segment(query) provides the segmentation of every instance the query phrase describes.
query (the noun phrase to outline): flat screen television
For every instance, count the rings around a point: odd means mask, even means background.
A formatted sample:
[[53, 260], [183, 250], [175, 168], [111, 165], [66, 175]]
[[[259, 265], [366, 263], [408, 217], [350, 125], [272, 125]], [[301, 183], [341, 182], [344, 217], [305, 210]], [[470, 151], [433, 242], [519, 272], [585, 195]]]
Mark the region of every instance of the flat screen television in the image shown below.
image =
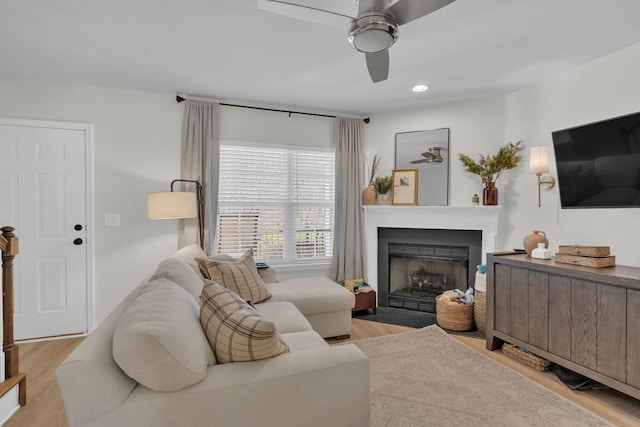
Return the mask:
[[553, 143], [558, 176], [558, 183], [562, 208], [640, 208], [640, 112], [629, 115], [552, 132]]

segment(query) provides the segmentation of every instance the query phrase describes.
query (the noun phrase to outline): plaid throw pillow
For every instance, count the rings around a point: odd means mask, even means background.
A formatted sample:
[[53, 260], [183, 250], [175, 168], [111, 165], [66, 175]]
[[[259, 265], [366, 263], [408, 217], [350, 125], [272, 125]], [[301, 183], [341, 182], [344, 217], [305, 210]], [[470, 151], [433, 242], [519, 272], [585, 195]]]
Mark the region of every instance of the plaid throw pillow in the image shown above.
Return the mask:
[[224, 363], [248, 361], [265, 359], [281, 354], [289, 352], [289, 348], [281, 339], [275, 327], [274, 323], [265, 319], [252, 307], [245, 302], [237, 295], [219, 284], [206, 280], [201, 297], [201, 303], [200, 320], [208, 341], [213, 350], [218, 363]]
[[223, 261], [213, 257], [197, 259], [199, 267], [204, 277], [218, 283], [231, 290], [238, 295], [244, 300], [254, 304], [268, 299], [271, 295], [259, 274], [255, 264], [252, 251], [248, 250], [236, 261]]

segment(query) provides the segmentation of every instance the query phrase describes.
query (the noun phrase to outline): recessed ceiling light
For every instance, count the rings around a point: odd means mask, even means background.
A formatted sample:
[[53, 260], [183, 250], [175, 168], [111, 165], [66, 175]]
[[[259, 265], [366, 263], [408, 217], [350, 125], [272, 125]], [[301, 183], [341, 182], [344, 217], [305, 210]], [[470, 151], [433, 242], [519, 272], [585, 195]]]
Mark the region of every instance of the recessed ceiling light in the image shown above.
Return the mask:
[[412, 89], [413, 92], [423, 92], [429, 89], [429, 85], [419, 84], [415, 86]]

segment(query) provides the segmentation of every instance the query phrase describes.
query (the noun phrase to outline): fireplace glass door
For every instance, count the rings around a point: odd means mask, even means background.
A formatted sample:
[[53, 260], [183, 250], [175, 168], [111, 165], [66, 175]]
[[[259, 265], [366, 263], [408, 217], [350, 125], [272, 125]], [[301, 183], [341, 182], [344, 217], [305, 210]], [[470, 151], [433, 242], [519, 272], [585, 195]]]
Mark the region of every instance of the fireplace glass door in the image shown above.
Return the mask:
[[468, 283], [469, 251], [467, 247], [389, 244], [389, 283], [388, 306], [422, 311], [435, 312], [435, 298], [447, 290], [454, 289], [467, 290]]

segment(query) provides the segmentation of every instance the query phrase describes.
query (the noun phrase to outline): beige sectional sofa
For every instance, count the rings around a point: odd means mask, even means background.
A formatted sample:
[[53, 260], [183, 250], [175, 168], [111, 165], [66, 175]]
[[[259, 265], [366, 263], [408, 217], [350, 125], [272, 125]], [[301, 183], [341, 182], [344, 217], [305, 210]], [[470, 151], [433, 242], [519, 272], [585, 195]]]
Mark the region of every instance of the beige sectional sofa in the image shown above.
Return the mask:
[[[245, 362], [217, 363], [199, 323], [198, 300], [204, 281], [195, 260], [205, 255], [198, 246], [193, 245], [182, 249], [160, 263], [157, 269], [134, 290], [74, 351], [56, 371], [70, 426], [218, 426], [222, 427], [277, 426], [369, 426], [369, 361], [357, 347], [351, 344], [329, 346], [323, 337], [350, 334], [351, 309], [354, 303], [353, 295], [326, 278], [305, 278], [267, 285], [272, 297], [254, 307], [263, 317], [274, 323], [281, 340], [288, 348], [288, 352], [264, 359]], [[267, 278], [271, 271], [261, 272]]]

